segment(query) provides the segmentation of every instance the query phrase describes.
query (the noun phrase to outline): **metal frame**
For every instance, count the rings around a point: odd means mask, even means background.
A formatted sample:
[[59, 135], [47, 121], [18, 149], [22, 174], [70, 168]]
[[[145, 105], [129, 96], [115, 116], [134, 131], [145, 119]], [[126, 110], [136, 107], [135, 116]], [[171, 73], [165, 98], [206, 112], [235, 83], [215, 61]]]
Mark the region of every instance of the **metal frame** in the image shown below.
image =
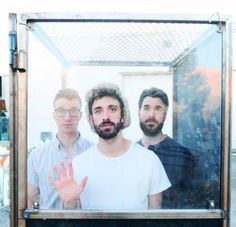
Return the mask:
[[[37, 14], [22, 14], [19, 22], [16, 14], [10, 14], [10, 22], [11, 24], [10, 35], [16, 35], [18, 30], [19, 34], [18, 47], [13, 48], [12, 55], [18, 55], [17, 63], [11, 62], [10, 66], [10, 117], [11, 121], [10, 134], [11, 139], [10, 143], [11, 157], [10, 172], [11, 186], [11, 227], [26, 226], [25, 218], [40, 219], [113, 219], [117, 218], [130, 219], [222, 219], [224, 227], [229, 226], [230, 212], [230, 175], [231, 167], [230, 163], [231, 159], [231, 88], [232, 67], [231, 32], [231, 23], [229, 17], [220, 18], [219, 15], [212, 15], [208, 16], [198, 15], [171, 15], [149, 14], [102, 14], [98, 13], [90, 14], [49, 14], [39, 13]], [[193, 210], [189, 209], [185, 210], [169, 210], [143, 211], [139, 212], [133, 211], [121, 212], [117, 211], [107, 212], [66, 210], [54, 211], [41, 211], [33, 213], [29, 210], [25, 211], [27, 198], [26, 165], [27, 167], [27, 76], [28, 30], [28, 26], [32, 21], [51, 22], [71, 22], [98, 20], [106, 21], [149, 22], [171, 22], [198, 23], [196, 22], [218, 24], [220, 29], [223, 29], [224, 35], [223, 54], [222, 89], [222, 105], [223, 109], [222, 118], [223, 122], [222, 131], [222, 151], [223, 149], [222, 163], [221, 190], [222, 188], [221, 209], [205, 210]]]
[[212, 210], [202, 209], [181, 210], [177, 209], [172, 210], [170, 209], [163, 209], [158, 210], [154, 210], [132, 211], [93, 211], [71, 210], [53, 210], [49, 211], [43, 210], [38, 213], [32, 213], [30, 214], [26, 212], [24, 214], [24, 218], [39, 219], [96, 219], [152, 219], [199, 219], [197, 218], [206, 219], [220, 219], [225, 218], [224, 210], [216, 209]]

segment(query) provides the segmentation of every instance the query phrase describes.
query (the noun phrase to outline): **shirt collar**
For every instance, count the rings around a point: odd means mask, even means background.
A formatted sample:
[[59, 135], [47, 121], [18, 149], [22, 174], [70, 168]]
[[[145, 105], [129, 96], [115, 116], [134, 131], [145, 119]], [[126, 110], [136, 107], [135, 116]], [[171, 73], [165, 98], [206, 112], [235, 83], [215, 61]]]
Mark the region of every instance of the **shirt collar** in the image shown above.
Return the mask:
[[[53, 140], [53, 142], [58, 149], [59, 151], [63, 151], [63, 145], [61, 141], [59, 140], [57, 134], [56, 136]], [[79, 131], [78, 133], [78, 136], [73, 145], [73, 146], [80, 147], [81, 142], [82, 143], [81, 139], [81, 135]]]

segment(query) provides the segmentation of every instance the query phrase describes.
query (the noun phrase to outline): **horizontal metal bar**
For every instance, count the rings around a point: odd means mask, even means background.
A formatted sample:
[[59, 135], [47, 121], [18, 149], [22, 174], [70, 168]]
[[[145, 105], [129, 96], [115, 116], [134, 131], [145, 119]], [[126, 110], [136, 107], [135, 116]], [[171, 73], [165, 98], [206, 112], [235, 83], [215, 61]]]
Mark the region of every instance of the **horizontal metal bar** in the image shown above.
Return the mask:
[[223, 210], [217, 209], [212, 210], [202, 209], [194, 209], [189, 210], [183, 209], [172, 209], [136, 211], [93, 211], [71, 210], [40, 210], [37, 212], [35, 212], [31, 209], [27, 209], [23, 212], [19, 212], [19, 215], [22, 219], [22, 216], [27, 219], [223, 219], [225, 216]]
[[140, 67], [138, 66], [145, 67], [165, 67], [171, 66], [169, 62], [154, 62], [147, 61], [143, 62], [135, 61], [76, 61], [74, 62], [70, 61], [66, 61], [67, 65], [72, 65], [89, 66], [127, 66], [132, 67], [130, 66]]
[[[64, 22], [77, 22], [81, 21], [86, 22], [96, 21], [103, 22], [140, 22], [144, 23], [157, 22], [178, 22], [183, 23], [181, 22], [190, 23], [210, 23], [214, 24], [219, 22], [219, 16], [217, 13], [211, 14], [179, 14], [143, 13], [21, 13], [21, 20], [27, 20], [30, 22]], [[220, 15], [221, 22], [225, 21], [229, 19], [230, 15]]]

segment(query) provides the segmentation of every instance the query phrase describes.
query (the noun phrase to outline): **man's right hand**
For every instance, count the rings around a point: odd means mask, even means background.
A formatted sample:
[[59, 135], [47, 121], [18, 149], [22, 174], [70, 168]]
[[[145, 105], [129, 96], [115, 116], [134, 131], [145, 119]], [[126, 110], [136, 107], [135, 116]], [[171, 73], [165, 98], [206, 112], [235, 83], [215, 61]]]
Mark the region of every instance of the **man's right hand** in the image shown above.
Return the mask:
[[81, 194], [87, 182], [88, 178], [86, 175], [79, 184], [76, 183], [73, 177], [73, 172], [72, 165], [71, 161], [69, 164], [68, 171], [66, 169], [64, 161], [61, 161], [60, 165], [62, 170], [61, 173], [58, 169], [57, 165], [54, 166], [54, 170], [56, 174], [57, 178], [55, 181], [49, 173], [48, 178], [52, 185], [54, 185], [59, 194], [60, 197], [63, 202], [65, 207], [75, 207], [77, 200], [79, 200]]

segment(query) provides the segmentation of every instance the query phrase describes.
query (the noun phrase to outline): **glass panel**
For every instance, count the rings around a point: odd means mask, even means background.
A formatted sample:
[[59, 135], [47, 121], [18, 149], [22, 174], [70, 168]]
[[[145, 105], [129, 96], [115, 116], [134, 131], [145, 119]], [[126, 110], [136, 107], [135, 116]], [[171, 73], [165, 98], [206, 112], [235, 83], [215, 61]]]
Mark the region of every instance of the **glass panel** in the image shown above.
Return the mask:
[[194, 170], [191, 180], [192, 190], [183, 194], [185, 198], [189, 197], [194, 208], [203, 208], [209, 206], [210, 202], [213, 202], [216, 208], [220, 208], [220, 167], [221, 147], [221, 84], [222, 60], [221, 51], [222, 35], [219, 33], [214, 33], [206, 39], [189, 55], [187, 59], [177, 67], [175, 75], [175, 98], [176, 114], [174, 114], [175, 124], [174, 136], [177, 141], [189, 148], [194, 155], [196, 161], [195, 165], [188, 171], [188, 175]]
[[[59, 123], [53, 105], [54, 96], [60, 88], [69, 87], [78, 91], [82, 100], [82, 115], [78, 126], [80, 134], [85, 138], [95, 143], [99, 142], [98, 135], [91, 130], [86, 115], [86, 104], [85, 95], [89, 89], [101, 82], [111, 82], [119, 86], [129, 102], [132, 122], [130, 126], [122, 132], [124, 137], [132, 141], [145, 145], [144, 140], [139, 141], [143, 133], [139, 126], [139, 115], [138, 100], [142, 90], [153, 86], [164, 90], [169, 98], [169, 105], [163, 129], [163, 134], [152, 134], [151, 139], [155, 136], [160, 135], [148, 148], [158, 155], [172, 184], [172, 188], [164, 192], [162, 208], [219, 208], [220, 190], [221, 104], [221, 89], [222, 53], [221, 33], [217, 33], [217, 26], [212, 24], [158, 23], [108, 23], [102, 22], [84, 23], [80, 21], [79, 23], [32, 23], [32, 31], [29, 35], [28, 106], [28, 151], [29, 157], [28, 174], [33, 192], [28, 189], [28, 194], [34, 195], [34, 201], [38, 199], [41, 209], [63, 209], [63, 204], [48, 179], [49, 172], [55, 180], [56, 176], [53, 170], [53, 165], [63, 159], [68, 163], [78, 152], [73, 151], [70, 155], [65, 152], [65, 144], [56, 138]], [[62, 107], [67, 111], [60, 111], [60, 117], [72, 116], [72, 110], [66, 107]], [[34, 194], [37, 187], [41, 195], [37, 198]], [[152, 119], [151, 128], [158, 124]], [[127, 173], [131, 172], [131, 168], [126, 170], [118, 169]], [[172, 143], [171, 136], [177, 143]], [[213, 86], [212, 81], [218, 82]], [[137, 171], [140, 167], [136, 165]], [[32, 207], [31, 203], [27, 206]]]

